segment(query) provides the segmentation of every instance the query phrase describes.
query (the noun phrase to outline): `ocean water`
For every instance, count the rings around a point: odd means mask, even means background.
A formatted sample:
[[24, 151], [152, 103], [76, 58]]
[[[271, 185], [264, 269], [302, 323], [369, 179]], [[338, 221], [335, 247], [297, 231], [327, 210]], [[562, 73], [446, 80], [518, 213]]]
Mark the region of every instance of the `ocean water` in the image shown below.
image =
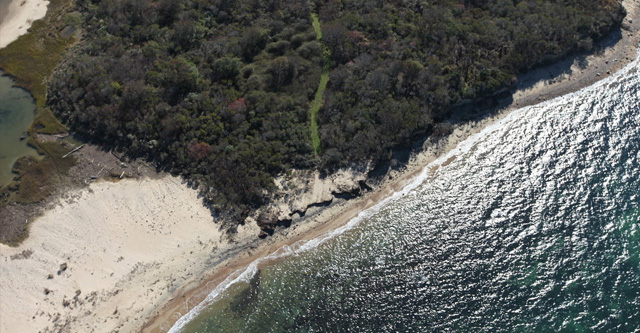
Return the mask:
[[14, 87], [14, 82], [9, 76], [3, 76], [3, 72], [0, 70], [0, 187], [4, 186], [12, 180], [13, 176], [11, 172], [12, 166], [19, 157], [27, 155], [37, 156], [35, 150], [27, 146], [26, 140], [21, 141], [20, 139], [29, 128], [34, 118], [35, 104], [31, 95], [25, 90]]
[[437, 163], [456, 155], [455, 160], [432, 175], [425, 172], [414, 183], [329, 236], [278, 251], [269, 264], [255, 265], [230, 277], [173, 327], [172, 331], [199, 332], [449, 332], [640, 332], [640, 77], [637, 60], [618, 73], [579, 92], [516, 111], [467, 141]]

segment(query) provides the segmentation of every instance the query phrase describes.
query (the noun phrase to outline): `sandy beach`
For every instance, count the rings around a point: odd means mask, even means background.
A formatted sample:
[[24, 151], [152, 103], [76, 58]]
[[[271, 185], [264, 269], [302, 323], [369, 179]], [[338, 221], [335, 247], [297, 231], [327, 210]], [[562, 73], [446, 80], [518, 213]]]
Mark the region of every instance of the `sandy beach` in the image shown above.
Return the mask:
[[6, 16], [1, 19], [0, 24], [0, 48], [2, 48], [14, 41], [20, 36], [26, 33], [29, 28], [34, 21], [41, 19], [45, 16], [49, 2], [44, 0], [13, 0], [8, 6]]
[[[438, 169], [431, 163], [453, 149], [462, 141], [508, 114], [511, 110], [536, 103], [586, 87], [618, 70], [635, 58], [639, 39], [638, 0], [623, 2], [629, 13], [619, 42], [595, 55], [538, 69], [520, 78], [521, 83], [510, 105], [494, 116], [455, 127], [453, 134], [413, 156], [406, 168], [390, 172], [380, 186], [360, 197], [308, 213], [305, 218], [263, 240], [256, 238], [260, 231], [255, 222], [240, 226], [235, 234], [223, 233], [207, 207], [203, 205], [197, 191], [189, 187], [177, 177], [167, 176], [156, 178], [127, 179], [117, 182], [98, 182], [57, 199], [54, 206], [31, 224], [29, 238], [16, 248], [0, 245], [0, 332], [36, 332], [40, 331], [103, 332], [122, 331], [166, 332], [182, 316], [204, 299], [209, 292], [230, 274], [285, 246], [312, 239], [344, 225], [361, 212], [406, 186], [426, 168]], [[5, 21], [0, 25], [1, 47], [5, 45]], [[46, 2], [38, 2], [43, 6], [46, 12]]]
[[[167, 176], [159, 179], [124, 180], [117, 183], [99, 182], [58, 201], [56, 206], [32, 223], [29, 238], [17, 248], [0, 245], [0, 332], [23, 332], [54, 331], [89, 332], [138, 331], [159, 304], [165, 303], [178, 287], [200, 278], [216, 258], [214, 254], [223, 253], [233, 245], [214, 222], [208, 209], [203, 206], [196, 190], [189, 188], [176, 177]], [[244, 242], [254, 238], [258, 231], [257, 227], [240, 228], [234, 239]]]

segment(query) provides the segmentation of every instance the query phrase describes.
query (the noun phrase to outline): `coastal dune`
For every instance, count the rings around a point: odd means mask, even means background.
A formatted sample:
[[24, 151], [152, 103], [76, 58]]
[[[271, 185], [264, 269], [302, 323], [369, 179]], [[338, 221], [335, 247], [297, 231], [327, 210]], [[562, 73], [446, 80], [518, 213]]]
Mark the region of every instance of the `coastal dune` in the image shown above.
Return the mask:
[[27, 32], [34, 20], [35, 21], [41, 19], [45, 16], [49, 2], [44, 0], [13, 0], [8, 5], [5, 16], [0, 18], [0, 48], [2, 48], [14, 41], [19, 37]]
[[[166, 176], [160, 179], [124, 180], [117, 183], [100, 182], [58, 201], [55, 206], [32, 224], [29, 238], [17, 248], [0, 245], [0, 332], [77, 331], [94, 332], [137, 331], [158, 306], [190, 281], [200, 279], [203, 272], [218, 256], [231, 246], [227, 236], [214, 221], [209, 210], [203, 205], [195, 190], [188, 187], [175, 177]], [[240, 227], [235, 239], [254, 238], [258, 231]]]

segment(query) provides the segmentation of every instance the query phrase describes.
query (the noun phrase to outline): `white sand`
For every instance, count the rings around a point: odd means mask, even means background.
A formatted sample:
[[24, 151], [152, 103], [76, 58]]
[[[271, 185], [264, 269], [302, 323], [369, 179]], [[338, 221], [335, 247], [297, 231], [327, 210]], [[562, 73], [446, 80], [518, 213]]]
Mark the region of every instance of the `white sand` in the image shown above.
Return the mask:
[[0, 23], [0, 48], [2, 48], [14, 41], [20, 36], [26, 33], [29, 28], [34, 21], [41, 19], [45, 16], [49, 2], [45, 0], [13, 0], [9, 6], [7, 15]]
[[[87, 332], [138, 331], [155, 309], [177, 293], [176, 289], [189, 284], [191, 280], [199, 281], [203, 272], [230, 245], [197, 195], [197, 191], [189, 188], [177, 178], [168, 176], [161, 179], [125, 180], [118, 183], [101, 182], [74, 193], [75, 198], [61, 199], [56, 207], [48, 211], [32, 224], [29, 238], [18, 249], [0, 245], [0, 332], [20, 332], [57, 331]], [[259, 230], [257, 226], [252, 230], [246, 227], [240, 231], [238, 238], [255, 238]], [[67, 263], [67, 269], [58, 275], [62, 263]], [[33, 252], [26, 258], [20, 258], [23, 251]], [[45, 296], [45, 288], [52, 291]]]
[[[229, 243], [197, 196], [197, 191], [189, 188], [173, 177], [151, 180], [127, 180], [116, 183], [97, 183], [75, 193], [76, 198], [61, 199], [58, 205], [32, 223], [29, 237], [18, 249], [0, 245], [0, 332], [72, 331], [83, 332], [139, 331], [146, 322], [148, 331], [166, 331], [180, 315], [196, 304], [211, 288], [203, 283], [219, 281], [236, 269], [244, 267], [255, 259], [269, 254], [284, 244], [290, 244], [303, 239], [309, 239], [340, 226], [363, 210], [401, 188], [434, 159], [454, 147], [459, 142], [504, 115], [507, 111], [495, 117], [458, 127], [448, 139], [417, 156], [404, 171], [391, 173], [384, 185], [363, 197], [323, 210], [313, 218], [269, 238], [250, 250], [226, 252], [253, 243], [259, 230], [254, 224], [241, 227], [234, 243]], [[637, 43], [637, 16], [635, 12], [632, 30], [623, 32], [625, 38], [603, 56], [587, 59], [591, 67], [548, 85], [536, 85], [521, 96], [516, 93], [513, 108], [551, 97], [555, 94], [576, 90], [599, 78], [595, 72], [615, 71], [624, 61], [614, 62], [611, 58], [625, 59], [630, 54], [634, 54]], [[312, 186], [311, 195], [323, 199], [325, 191]], [[68, 268], [58, 276], [57, 272], [64, 262]], [[0, 30], [3, 45], [5, 36], [3, 23]], [[45, 296], [45, 288], [52, 291]], [[638, 3], [625, 1], [633, 6]]]

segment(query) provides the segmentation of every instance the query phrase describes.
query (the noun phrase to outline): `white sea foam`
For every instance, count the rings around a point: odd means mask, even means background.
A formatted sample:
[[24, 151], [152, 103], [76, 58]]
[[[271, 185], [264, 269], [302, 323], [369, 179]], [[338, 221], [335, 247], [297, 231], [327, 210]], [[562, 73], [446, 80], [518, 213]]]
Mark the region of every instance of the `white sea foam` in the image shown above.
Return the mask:
[[[615, 85], [620, 78], [637, 70], [640, 51], [635, 60], [616, 73], [578, 91], [543, 102], [539, 104], [518, 109], [511, 112], [503, 118], [486, 127], [478, 133], [471, 136], [460, 143], [455, 148], [424, 167], [418, 176], [417, 176], [401, 190], [382, 200], [372, 207], [361, 212], [346, 224], [334, 230], [310, 240], [296, 243], [290, 246], [284, 246], [268, 256], [258, 259], [245, 268], [234, 272], [221, 283], [201, 302], [176, 322], [169, 332], [179, 332], [192, 320], [196, 317], [209, 305], [215, 301], [226, 290], [231, 286], [239, 282], [248, 283], [258, 270], [259, 265], [266, 261], [278, 259], [312, 250], [329, 240], [334, 238], [357, 226], [363, 221], [374, 215], [388, 205], [414, 190], [425, 182], [429, 176], [429, 172], [435, 165], [441, 165], [453, 156], [461, 156], [467, 154], [481, 141], [492, 137], [492, 133], [502, 130], [524, 117], [530, 112], [543, 112], [547, 108], [561, 107], [568, 102], [574, 100], [576, 96], [589, 95], [604, 85]], [[448, 167], [442, 167], [436, 172], [445, 172]], [[557, 116], [567, 116], [561, 114]]]
[[312, 250], [316, 248], [325, 242], [336, 237], [357, 226], [363, 221], [374, 215], [387, 205], [407, 194], [425, 182], [428, 176], [428, 172], [434, 165], [440, 165], [452, 156], [463, 154], [469, 151], [478, 140], [500, 128], [505, 121], [509, 118], [514, 117], [516, 112], [513, 112], [505, 118], [487, 127], [480, 132], [471, 136], [462, 142], [454, 149], [424, 167], [422, 171], [408, 184], [403, 189], [380, 201], [374, 206], [362, 211], [354, 218], [349, 221], [344, 225], [336, 229], [310, 240], [296, 243], [290, 246], [284, 246], [268, 256], [258, 259], [250, 264], [247, 268], [239, 270], [233, 273], [213, 290], [209, 294], [204, 300], [179, 319], [170, 330], [169, 332], [174, 333], [180, 332], [187, 324], [201, 313], [206, 307], [214, 302], [225, 291], [233, 285], [240, 282], [248, 283], [258, 270], [258, 266], [263, 262], [275, 259], [279, 259], [287, 256]]

